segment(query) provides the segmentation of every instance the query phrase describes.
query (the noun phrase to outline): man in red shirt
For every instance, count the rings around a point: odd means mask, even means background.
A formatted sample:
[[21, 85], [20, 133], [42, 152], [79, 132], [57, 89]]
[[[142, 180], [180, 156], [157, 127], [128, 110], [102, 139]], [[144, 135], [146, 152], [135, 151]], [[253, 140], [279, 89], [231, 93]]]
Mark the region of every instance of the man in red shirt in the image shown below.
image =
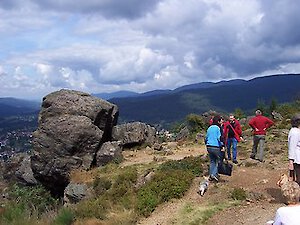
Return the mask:
[[258, 160], [261, 162], [263, 162], [264, 152], [264, 146], [265, 140], [266, 130], [273, 125], [274, 125], [274, 122], [268, 118], [264, 116], [262, 116], [262, 112], [260, 110], [256, 110], [255, 114], [257, 115], [249, 121], [249, 125], [252, 127], [254, 136], [253, 137], [253, 145], [252, 152], [250, 158], [255, 159], [256, 159], [255, 156], [256, 156], [258, 145], [259, 147], [259, 155]]
[[231, 146], [232, 148], [233, 163], [237, 164], [238, 163], [237, 158], [237, 143], [241, 140], [242, 132], [241, 126], [238, 120], [236, 120], [233, 114], [230, 114], [229, 117], [229, 121], [227, 121], [224, 125], [224, 137], [227, 148], [227, 153], [229, 161], [231, 158]]

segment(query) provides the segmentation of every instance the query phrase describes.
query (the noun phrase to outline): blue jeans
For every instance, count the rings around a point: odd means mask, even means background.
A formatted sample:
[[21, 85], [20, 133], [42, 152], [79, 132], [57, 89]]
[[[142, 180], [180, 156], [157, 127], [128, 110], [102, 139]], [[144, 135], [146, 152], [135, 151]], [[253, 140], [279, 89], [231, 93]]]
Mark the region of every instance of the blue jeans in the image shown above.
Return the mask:
[[210, 161], [210, 163], [209, 174], [214, 176], [218, 176], [218, 164], [220, 160], [220, 148], [218, 147], [211, 147], [207, 146], [207, 150], [209, 155]]
[[233, 160], [236, 160], [237, 158], [237, 144], [238, 142], [236, 138], [228, 138], [227, 141], [227, 151], [228, 159], [232, 158], [231, 157], [231, 146], [232, 148], [232, 152]]

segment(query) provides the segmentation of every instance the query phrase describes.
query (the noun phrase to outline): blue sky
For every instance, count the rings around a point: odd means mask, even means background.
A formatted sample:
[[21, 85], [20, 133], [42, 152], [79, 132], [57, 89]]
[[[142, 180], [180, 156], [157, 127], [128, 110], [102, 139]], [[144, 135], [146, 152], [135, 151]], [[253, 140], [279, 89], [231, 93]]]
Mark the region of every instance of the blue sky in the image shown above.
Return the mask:
[[91, 93], [112, 92], [122, 90], [142, 92], [158, 89], [173, 89], [180, 86], [198, 82], [227, 80], [239, 78], [248, 79], [259, 76], [287, 73], [300, 73], [300, 4], [296, 0], [191, 0], [187, 1], [177, 0], [63, 0], [0, 0], [0, 80], [1, 84], [0, 97], [10, 97], [40, 99], [51, 92], [65, 88]]

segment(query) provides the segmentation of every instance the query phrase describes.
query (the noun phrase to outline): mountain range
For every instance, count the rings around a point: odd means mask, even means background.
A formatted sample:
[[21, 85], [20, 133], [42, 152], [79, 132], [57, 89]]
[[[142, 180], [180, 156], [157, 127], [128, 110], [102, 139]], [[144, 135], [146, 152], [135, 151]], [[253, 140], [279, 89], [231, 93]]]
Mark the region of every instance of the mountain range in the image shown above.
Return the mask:
[[36, 101], [26, 100], [22, 99], [18, 99], [9, 97], [10, 98], [0, 98], [0, 117], [17, 116], [21, 116], [25, 114], [36, 113], [39, 111], [41, 103]]
[[249, 80], [237, 80], [223, 81], [215, 83], [208, 82], [184, 86], [170, 91], [165, 91], [159, 94], [153, 95], [147, 95], [141, 94], [133, 97], [113, 98], [108, 100], [119, 106], [120, 114], [120, 119], [122, 122], [135, 121], [141, 121], [152, 124], [169, 124], [173, 122], [181, 120], [191, 113], [201, 114], [206, 111], [213, 110], [226, 113], [232, 112], [238, 108], [249, 114], [253, 114], [253, 110], [257, 107], [258, 102], [262, 102], [269, 105], [273, 99], [280, 103], [291, 102], [300, 96], [300, 74], [287, 74], [285, 75], [274, 75], [256, 78]]
[[[173, 90], [155, 90], [143, 93], [139, 93], [127, 91], [123, 91], [111, 93], [101, 93], [92, 95], [105, 99], [115, 104], [119, 107], [120, 112], [119, 123], [135, 121], [140, 121], [151, 124], [169, 124], [184, 119], [188, 114], [192, 113], [201, 114], [206, 111], [213, 110], [226, 113], [232, 112], [238, 108], [249, 114], [252, 114], [259, 101], [268, 104], [274, 99], [279, 103], [291, 102], [300, 96], [300, 74], [287, 74], [283, 75], [274, 75], [256, 78], [249, 80], [236, 79], [227, 81], [214, 82], [205, 82], [183, 86]], [[36, 102], [12, 98], [0, 98], [0, 117], [4, 117], [14, 115], [22, 115], [30, 113], [37, 114], [40, 108], [40, 102]]]

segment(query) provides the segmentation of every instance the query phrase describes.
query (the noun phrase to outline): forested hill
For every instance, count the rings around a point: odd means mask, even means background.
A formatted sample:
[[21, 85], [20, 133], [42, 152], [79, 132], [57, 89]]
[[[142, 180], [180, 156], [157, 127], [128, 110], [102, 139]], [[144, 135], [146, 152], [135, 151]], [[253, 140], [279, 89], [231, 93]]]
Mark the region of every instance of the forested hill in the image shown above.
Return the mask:
[[18, 116], [30, 113], [34, 113], [37, 114], [40, 108], [41, 103], [36, 101], [32, 101], [20, 99], [12, 98], [0, 98], [0, 117], [14, 116], [18, 115]]
[[237, 107], [246, 112], [252, 112], [260, 101], [269, 104], [273, 99], [280, 103], [289, 102], [293, 101], [300, 96], [300, 74], [288, 74], [286, 75], [275, 75], [255, 78], [248, 81], [236, 80], [215, 83], [204, 86], [200, 84], [191, 86], [193, 88], [185, 87], [181, 91], [177, 89], [168, 92], [151, 96], [139, 96], [124, 98], [118, 98], [110, 99], [109, 101], [119, 106], [120, 112], [120, 121], [124, 122], [135, 121], [140, 121], [152, 124], [156, 124], [160, 123], [166, 124], [181, 120], [187, 115], [191, 113], [195, 113], [200, 114], [209, 110], [215, 110], [223, 112], [233, 112]]

